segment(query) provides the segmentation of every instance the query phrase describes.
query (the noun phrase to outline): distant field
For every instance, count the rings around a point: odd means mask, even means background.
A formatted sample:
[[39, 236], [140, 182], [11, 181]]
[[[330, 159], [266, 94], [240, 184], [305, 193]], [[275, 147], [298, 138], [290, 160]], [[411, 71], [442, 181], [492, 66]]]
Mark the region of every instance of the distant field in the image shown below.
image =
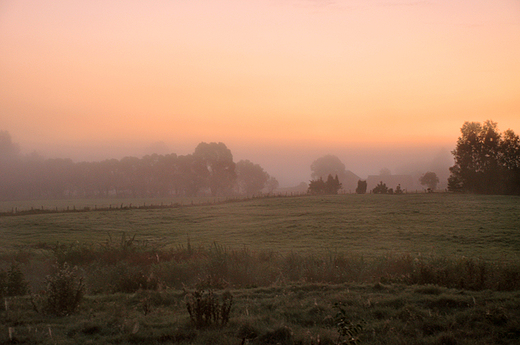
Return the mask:
[[204, 203], [225, 200], [225, 198], [205, 197], [166, 197], [164, 198], [101, 198], [79, 199], [68, 199], [42, 200], [0, 201], [0, 212], [27, 211], [34, 209], [54, 210], [62, 211], [67, 210], [81, 210], [87, 207], [91, 209], [100, 208], [116, 208], [133, 206], [134, 207], [156, 205], [165, 205], [178, 204], [187, 205]]
[[[32, 215], [0, 217], [0, 250], [11, 250], [40, 243], [105, 242], [111, 234], [113, 240], [120, 238], [122, 232], [153, 244], [173, 247], [186, 244], [188, 235], [192, 246], [208, 246], [214, 242], [230, 248], [247, 248], [254, 251], [268, 250], [282, 253], [295, 252], [320, 255], [331, 253], [361, 255], [368, 258], [391, 254], [405, 253], [449, 257], [459, 256], [478, 257], [491, 260], [516, 260], [520, 258], [520, 198], [509, 196], [458, 195], [440, 193], [434, 194], [378, 195], [346, 195], [268, 198], [213, 205], [149, 210], [139, 209]], [[159, 199], [147, 200], [134, 200], [134, 205], [144, 204], [161, 204]], [[62, 207], [46, 202], [45, 208]], [[3, 203], [2, 209], [16, 206]], [[125, 206], [131, 202], [126, 199]], [[184, 205], [192, 204], [187, 200]]]

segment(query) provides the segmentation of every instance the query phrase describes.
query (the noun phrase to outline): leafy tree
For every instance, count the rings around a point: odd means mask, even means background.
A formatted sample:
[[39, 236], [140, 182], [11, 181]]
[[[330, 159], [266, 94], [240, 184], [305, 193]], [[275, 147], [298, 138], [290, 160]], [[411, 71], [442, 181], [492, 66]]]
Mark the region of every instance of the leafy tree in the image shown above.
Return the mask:
[[308, 193], [313, 194], [337, 194], [342, 185], [339, 181], [338, 176], [333, 177], [329, 174], [326, 182], [321, 178], [310, 181], [308, 189]]
[[232, 188], [236, 180], [235, 165], [231, 151], [227, 148], [225, 144], [221, 142], [217, 143], [214, 142], [210, 143], [201, 142], [196, 148], [193, 154], [194, 157], [201, 159], [206, 168], [206, 172], [207, 177], [206, 181], [212, 196], [230, 194]]
[[266, 184], [267, 189], [269, 193], [271, 193], [279, 187], [279, 183], [277, 179], [274, 177], [270, 176]]
[[340, 160], [337, 156], [331, 155], [326, 155], [315, 160], [311, 165], [311, 178], [314, 180], [321, 178], [325, 180], [328, 178], [328, 175], [337, 176], [344, 189], [349, 190], [354, 190], [359, 179], [359, 177], [349, 170], [346, 170], [345, 166]]
[[144, 177], [142, 173], [141, 164], [141, 160], [136, 157], [125, 157], [120, 160], [120, 168], [124, 171], [123, 186], [124, 189], [131, 192], [132, 197], [136, 197], [142, 194], [144, 190]]
[[386, 185], [386, 184], [381, 181], [380, 182], [380, 183], [373, 188], [372, 193], [375, 194], [388, 194], [390, 190]]
[[456, 148], [452, 151], [455, 161], [455, 165], [449, 169], [451, 174], [448, 180], [448, 189], [451, 191], [489, 194], [520, 193], [518, 171], [518, 156], [520, 149], [518, 138], [511, 130], [506, 131], [503, 136], [499, 133], [495, 122], [488, 120], [482, 125], [477, 122], [465, 122], [461, 129], [461, 135], [458, 139]]
[[237, 181], [240, 192], [244, 193], [247, 195], [252, 195], [260, 193], [265, 186], [268, 180], [269, 180], [269, 176], [259, 164], [255, 164], [248, 160], [240, 160], [236, 165]]
[[327, 178], [328, 174], [333, 176], [336, 175], [340, 176], [344, 175], [346, 170], [344, 165], [337, 156], [331, 155], [326, 155], [314, 161], [311, 165], [311, 179]]
[[333, 176], [329, 174], [327, 179], [326, 186], [326, 194], [338, 194], [338, 191], [341, 189], [342, 185], [339, 181], [338, 175], [334, 176], [336, 177], [331, 177]]
[[420, 180], [421, 185], [425, 185], [432, 190], [432, 191], [436, 189], [438, 182], [439, 184], [439, 179], [436, 174], [435, 172], [427, 172], [420, 177], [419, 182]]
[[0, 131], [0, 161], [4, 160], [8, 160], [20, 158], [19, 155], [20, 150], [19, 145], [12, 142], [11, 135], [6, 131]]
[[325, 181], [320, 176], [320, 178], [313, 180], [312, 180], [309, 182], [308, 193], [316, 195], [317, 194], [325, 194], [326, 186]]
[[507, 187], [506, 194], [520, 194], [520, 138], [512, 130], [508, 129], [503, 133], [502, 140], [500, 147], [500, 151], [499, 160], [500, 164], [503, 168], [504, 177]]
[[189, 196], [193, 196], [197, 194], [200, 189], [204, 187], [208, 177], [208, 173], [207, 168], [203, 161], [192, 155], [187, 155], [183, 156], [179, 156], [176, 163], [176, 177], [177, 181], [175, 183], [177, 193], [183, 194]]
[[359, 180], [358, 183], [358, 185], [356, 189], [356, 193], [359, 194], [365, 194], [367, 189], [367, 181]]

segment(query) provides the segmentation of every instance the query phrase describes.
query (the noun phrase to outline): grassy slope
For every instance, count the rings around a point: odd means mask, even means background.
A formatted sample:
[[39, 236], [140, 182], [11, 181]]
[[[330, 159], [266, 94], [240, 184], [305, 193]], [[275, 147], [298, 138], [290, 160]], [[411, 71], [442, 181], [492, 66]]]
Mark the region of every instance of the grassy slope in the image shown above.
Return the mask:
[[[28, 297], [10, 298], [8, 310], [0, 307], [0, 343], [12, 343], [9, 338], [9, 326], [14, 342], [37, 344], [145, 343], [168, 344], [240, 344], [244, 336], [250, 336], [249, 344], [317, 344], [318, 335], [322, 344], [334, 344], [338, 338], [333, 319], [335, 314], [334, 303], [343, 302], [352, 322], [365, 322], [360, 338], [362, 344], [515, 344], [520, 334], [520, 295], [518, 291], [464, 291], [434, 286], [408, 286], [400, 284], [345, 284], [337, 285], [317, 284], [287, 285], [282, 282], [268, 287], [233, 290], [235, 303], [229, 325], [222, 329], [196, 330], [190, 325], [184, 302], [184, 292], [174, 290], [88, 296], [78, 314], [60, 318], [35, 313]], [[186, 244], [186, 234], [190, 236], [192, 245], [208, 245], [215, 241], [228, 247], [303, 253], [326, 254], [334, 251], [377, 257], [383, 254], [404, 252], [454, 256], [462, 255], [492, 259], [519, 259], [520, 248], [520, 198], [512, 197], [439, 194], [398, 195], [357, 195], [264, 199], [218, 205], [161, 210], [135, 210], [37, 215], [0, 218], [1, 247], [10, 249], [40, 242], [105, 241], [111, 232], [115, 241], [123, 231], [154, 242], [172, 246]], [[145, 316], [144, 304], [150, 305]]]
[[284, 253], [292, 251], [322, 255], [333, 252], [361, 255], [372, 257], [392, 253], [431, 254], [448, 257], [462, 255], [487, 259], [519, 259], [520, 252], [520, 197], [437, 194], [409, 194], [405, 195], [347, 195], [261, 199], [216, 205], [150, 210], [126, 210], [20, 216], [0, 218], [0, 236], [4, 250], [40, 242], [50, 243], [78, 241], [83, 242], [101, 242], [107, 240], [109, 232], [116, 240], [124, 230], [129, 235], [137, 234], [137, 238], [158, 244], [173, 246], [186, 244], [188, 234], [193, 245], [208, 245], [214, 242], [233, 248], [246, 247], [254, 251], [269, 250]]

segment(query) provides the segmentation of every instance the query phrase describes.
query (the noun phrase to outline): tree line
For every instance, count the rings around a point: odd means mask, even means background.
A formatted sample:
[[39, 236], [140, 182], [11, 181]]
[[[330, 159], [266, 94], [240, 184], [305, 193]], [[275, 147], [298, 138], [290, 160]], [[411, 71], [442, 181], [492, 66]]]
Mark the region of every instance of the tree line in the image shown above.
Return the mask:
[[[110, 197], [156, 197], [209, 195], [213, 196], [254, 195], [264, 191], [271, 192], [278, 187], [278, 182], [259, 165], [245, 159], [235, 163], [231, 152], [224, 143], [200, 143], [192, 154], [182, 155], [173, 154], [161, 155], [155, 154], [142, 157], [127, 157], [96, 162], [74, 162], [70, 159], [44, 159], [36, 154], [21, 156], [19, 146], [12, 141], [8, 132], [0, 130], [0, 200], [59, 198]], [[510, 129], [500, 133], [495, 122], [488, 120], [482, 124], [477, 122], [465, 122], [461, 129], [461, 134], [453, 151], [455, 165], [451, 167], [447, 190], [454, 192], [489, 194], [511, 194], [520, 195], [520, 138]], [[357, 176], [345, 169], [345, 165], [335, 156], [329, 155], [316, 160], [311, 166], [312, 172], [308, 192], [312, 194], [335, 194], [351, 180], [358, 180]], [[439, 180], [434, 172], [428, 172], [421, 177], [420, 182], [434, 191]], [[356, 193], [366, 193], [366, 181], [358, 181]], [[385, 186], [380, 186], [375, 192], [385, 191]]]
[[171, 154], [162, 155], [154, 154], [141, 157], [125, 157], [121, 159], [109, 159], [97, 162], [74, 162], [70, 159], [44, 159], [36, 154], [24, 156], [19, 153], [19, 147], [11, 141], [9, 132], [0, 132], [0, 199], [4, 200], [58, 198], [113, 197], [158, 197], [207, 195], [216, 196], [241, 195], [252, 195], [260, 193], [264, 190], [271, 192], [279, 186], [277, 180], [269, 175], [259, 164], [255, 164], [248, 160], [241, 160], [235, 163], [231, 152], [224, 143], [200, 143], [192, 154], [183, 155]]
[[[520, 195], [520, 138], [513, 130], [509, 129], [502, 133], [498, 131], [496, 122], [489, 120], [482, 124], [478, 122], [465, 122], [461, 129], [461, 135], [458, 139], [456, 147], [452, 152], [455, 164], [449, 168], [448, 191], [455, 192], [486, 194], [503, 194]], [[336, 194], [342, 186], [341, 176], [338, 181], [338, 175], [344, 176], [346, 172], [345, 165], [335, 156], [329, 155], [312, 162], [311, 169], [313, 179], [309, 182], [308, 194]], [[432, 192], [436, 189], [439, 179], [435, 172], [428, 171], [419, 178], [420, 184], [428, 187], [427, 191]], [[388, 188], [382, 181], [369, 192], [376, 194], [400, 194], [404, 192], [398, 184], [395, 190]], [[367, 191], [367, 182], [359, 179], [355, 193], [364, 195]], [[328, 174], [328, 179], [324, 178]]]

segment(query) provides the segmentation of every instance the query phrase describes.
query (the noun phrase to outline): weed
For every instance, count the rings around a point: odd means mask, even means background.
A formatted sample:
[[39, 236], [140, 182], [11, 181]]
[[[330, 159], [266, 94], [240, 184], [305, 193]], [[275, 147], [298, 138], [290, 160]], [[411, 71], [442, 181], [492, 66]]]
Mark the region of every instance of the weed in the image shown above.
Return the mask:
[[335, 308], [337, 309], [337, 313], [335, 317], [335, 322], [338, 333], [339, 333], [338, 344], [342, 345], [359, 344], [360, 342], [359, 338], [363, 330], [363, 326], [364, 322], [354, 323], [349, 316], [346, 309], [343, 304], [339, 303], [335, 303]]
[[186, 295], [186, 305], [190, 318], [190, 319], [197, 328], [205, 328], [213, 325], [220, 326], [226, 325], [229, 321], [231, 309], [233, 302], [233, 295], [229, 292], [225, 292], [222, 296], [222, 303], [212, 290], [196, 290]]

